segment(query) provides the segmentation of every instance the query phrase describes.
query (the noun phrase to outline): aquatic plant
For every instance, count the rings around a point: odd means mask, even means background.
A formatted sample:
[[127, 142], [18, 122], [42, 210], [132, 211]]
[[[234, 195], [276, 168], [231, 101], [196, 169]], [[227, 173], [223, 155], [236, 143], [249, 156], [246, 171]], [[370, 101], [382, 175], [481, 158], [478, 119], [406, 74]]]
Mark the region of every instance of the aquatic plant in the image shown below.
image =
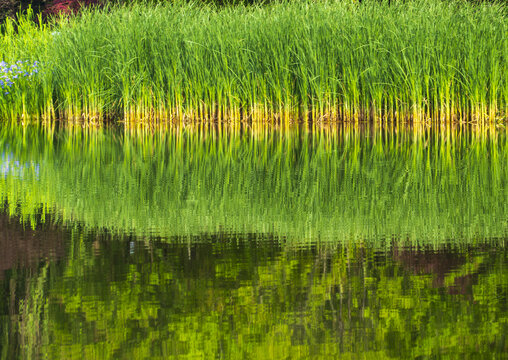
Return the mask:
[[[508, 50], [506, 6], [499, 3], [474, 5], [457, 1], [414, 0], [391, 3], [364, 0], [361, 5], [334, 1], [281, 3], [260, 7], [231, 7], [220, 9], [212, 7], [177, 4], [127, 6], [85, 11], [64, 21], [39, 28], [28, 20], [20, 23], [17, 31], [6, 29], [0, 39], [0, 51], [5, 61], [26, 56], [44, 62], [46, 70], [39, 85], [26, 90], [26, 99], [18, 98], [6, 106], [0, 103], [0, 118], [18, 118], [22, 115], [34, 117], [99, 120], [112, 119], [133, 122], [160, 120], [228, 120], [256, 119], [284, 121], [299, 119], [330, 120], [372, 119], [423, 120], [506, 120], [508, 88], [505, 74], [508, 70]], [[59, 31], [61, 36], [51, 37], [51, 31]]]

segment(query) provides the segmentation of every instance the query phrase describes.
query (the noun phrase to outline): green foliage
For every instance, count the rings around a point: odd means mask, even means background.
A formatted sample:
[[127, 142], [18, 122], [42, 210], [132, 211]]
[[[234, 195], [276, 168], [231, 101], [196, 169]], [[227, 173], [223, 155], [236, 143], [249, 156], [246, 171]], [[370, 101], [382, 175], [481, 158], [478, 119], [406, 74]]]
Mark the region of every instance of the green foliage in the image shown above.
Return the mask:
[[11, 99], [0, 97], [0, 119], [50, 118], [85, 119], [97, 121], [107, 118], [131, 121], [203, 119], [275, 119], [339, 118], [347, 119], [369, 116], [379, 119], [457, 119], [505, 119], [508, 95], [506, 79], [508, 45], [506, 7], [501, 4], [470, 5], [462, 2], [443, 2], [435, 0], [416, 0], [394, 3], [366, 1], [360, 5], [348, 2], [292, 2], [250, 7], [241, 6], [221, 8], [167, 3], [153, 6], [133, 5], [84, 12], [79, 16], [40, 27], [25, 19], [20, 20], [18, 33], [11, 31], [7, 22], [0, 40], [0, 55], [4, 61], [37, 60], [46, 66], [38, 80]]

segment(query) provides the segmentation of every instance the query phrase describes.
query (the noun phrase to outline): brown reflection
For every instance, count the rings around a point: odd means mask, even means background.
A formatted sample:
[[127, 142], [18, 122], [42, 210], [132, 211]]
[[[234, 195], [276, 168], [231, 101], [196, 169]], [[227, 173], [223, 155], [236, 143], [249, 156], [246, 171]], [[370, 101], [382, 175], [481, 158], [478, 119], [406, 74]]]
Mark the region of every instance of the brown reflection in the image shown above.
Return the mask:
[[[399, 247], [395, 246], [393, 250], [393, 259], [405, 270], [417, 275], [433, 275], [433, 281], [432, 285], [437, 288], [446, 287], [449, 294], [472, 295], [472, 285], [476, 284], [478, 276], [478, 272], [474, 272], [465, 274], [459, 274], [458, 271], [468, 262], [467, 251], [460, 252], [456, 249], [451, 250], [445, 248], [436, 250], [432, 249], [425, 249], [409, 247]], [[453, 284], [444, 281], [446, 277], [453, 274], [454, 272], [458, 274], [453, 277]]]
[[32, 230], [30, 227], [22, 225], [17, 217], [12, 218], [2, 212], [0, 215], [0, 251], [1, 255], [0, 266], [0, 280], [4, 280], [4, 271], [17, 267], [36, 267], [40, 260], [45, 259], [52, 260], [63, 257], [65, 253], [64, 249], [65, 233], [58, 229], [53, 225], [48, 225], [41, 229]]

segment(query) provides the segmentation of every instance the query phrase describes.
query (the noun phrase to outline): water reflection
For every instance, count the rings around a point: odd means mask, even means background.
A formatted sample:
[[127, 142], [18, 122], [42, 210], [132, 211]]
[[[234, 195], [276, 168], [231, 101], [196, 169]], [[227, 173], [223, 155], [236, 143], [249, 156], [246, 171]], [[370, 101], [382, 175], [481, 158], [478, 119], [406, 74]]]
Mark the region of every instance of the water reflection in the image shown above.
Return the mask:
[[[10, 328], [18, 330], [19, 342], [3, 337], [3, 347], [19, 357], [72, 358], [222, 357], [227, 358], [329, 358], [335, 356], [423, 357], [474, 353], [483, 356], [506, 352], [508, 269], [505, 239], [494, 239], [467, 246], [444, 246], [432, 249], [405, 247], [393, 242], [380, 249], [366, 244], [289, 246], [273, 236], [257, 234], [206, 234], [189, 242], [187, 238], [165, 241], [116, 238], [104, 234], [74, 231], [69, 235], [67, 260], [47, 263], [24, 278], [25, 290], [15, 294], [19, 301], [8, 304], [4, 315], [10, 314]], [[0, 281], [5, 289], [9, 276]]]
[[66, 236], [65, 232], [58, 230], [53, 226], [46, 228], [31, 229], [20, 224], [19, 219], [15, 218], [13, 219], [3, 213], [0, 213], [0, 247], [2, 254], [2, 261], [0, 261], [0, 280], [4, 279], [4, 273], [15, 268], [30, 269], [34, 271], [38, 268], [40, 262], [54, 260], [65, 256], [65, 248]]
[[0, 175], [12, 177], [16, 177], [22, 180], [26, 171], [33, 171], [37, 177], [39, 170], [39, 165], [31, 163], [29, 164], [23, 164], [18, 161], [13, 159], [13, 155], [4, 153], [0, 155]]
[[8, 202], [10, 214], [21, 215], [24, 222], [38, 211], [55, 213], [55, 221], [70, 224], [77, 221], [92, 229], [105, 229], [119, 234], [133, 233], [140, 236], [191, 236], [222, 231], [240, 233], [272, 233], [292, 241], [347, 241], [388, 239], [394, 236], [413, 242], [440, 243], [456, 238], [473, 240], [478, 237], [506, 237], [508, 230], [508, 146], [505, 133], [450, 132], [430, 130], [419, 133], [393, 130], [357, 132], [349, 129], [309, 132], [304, 131], [278, 132], [244, 132], [182, 129], [166, 133], [133, 133], [105, 130], [82, 132], [5, 128], [0, 131], [0, 145], [21, 164], [32, 164], [33, 171], [25, 171], [22, 178], [12, 175], [0, 177], [0, 196]]
[[0, 359], [27, 358], [69, 359], [122, 358], [219, 358], [243, 359], [501, 357], [508, 351], [505, 335], [508, 331], [508, 252], [506, 246], [508, 230], [508, 148], [505, 134], [427, 132], [419, 133], [391, 131], [358, 133], [347, 131], [306, 133], [193, 131], [133, 134], [114, 130], [88, 132], [50, 131], [4, 127], [0, 131], [0, 144], [9, 164], [23, 164], [23, 177], [16, 171], [5, 171], [0, 178], [0, 193], [5, 207], [0, 218], [0, 246], [3, 256], [0, 266]]

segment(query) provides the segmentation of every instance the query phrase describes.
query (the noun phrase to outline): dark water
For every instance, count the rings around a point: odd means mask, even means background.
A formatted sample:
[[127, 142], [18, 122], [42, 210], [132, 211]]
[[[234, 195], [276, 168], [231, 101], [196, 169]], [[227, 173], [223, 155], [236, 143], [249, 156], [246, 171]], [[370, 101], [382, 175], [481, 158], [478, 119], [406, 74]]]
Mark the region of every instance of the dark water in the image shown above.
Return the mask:
[[5, 206], [0, 216], [0, 359], [205, 358], [257, 359], [358, 358], [506, 358], [508, 325], [508, 146], [505, 133], [450, 130], [415, 131], [334, 129], [326, 131], [261, 131], [175, 130], [168, 133], [129, 133], [118, 130], [72, 131], [6, 127], [0, 130], [0, 195]]

